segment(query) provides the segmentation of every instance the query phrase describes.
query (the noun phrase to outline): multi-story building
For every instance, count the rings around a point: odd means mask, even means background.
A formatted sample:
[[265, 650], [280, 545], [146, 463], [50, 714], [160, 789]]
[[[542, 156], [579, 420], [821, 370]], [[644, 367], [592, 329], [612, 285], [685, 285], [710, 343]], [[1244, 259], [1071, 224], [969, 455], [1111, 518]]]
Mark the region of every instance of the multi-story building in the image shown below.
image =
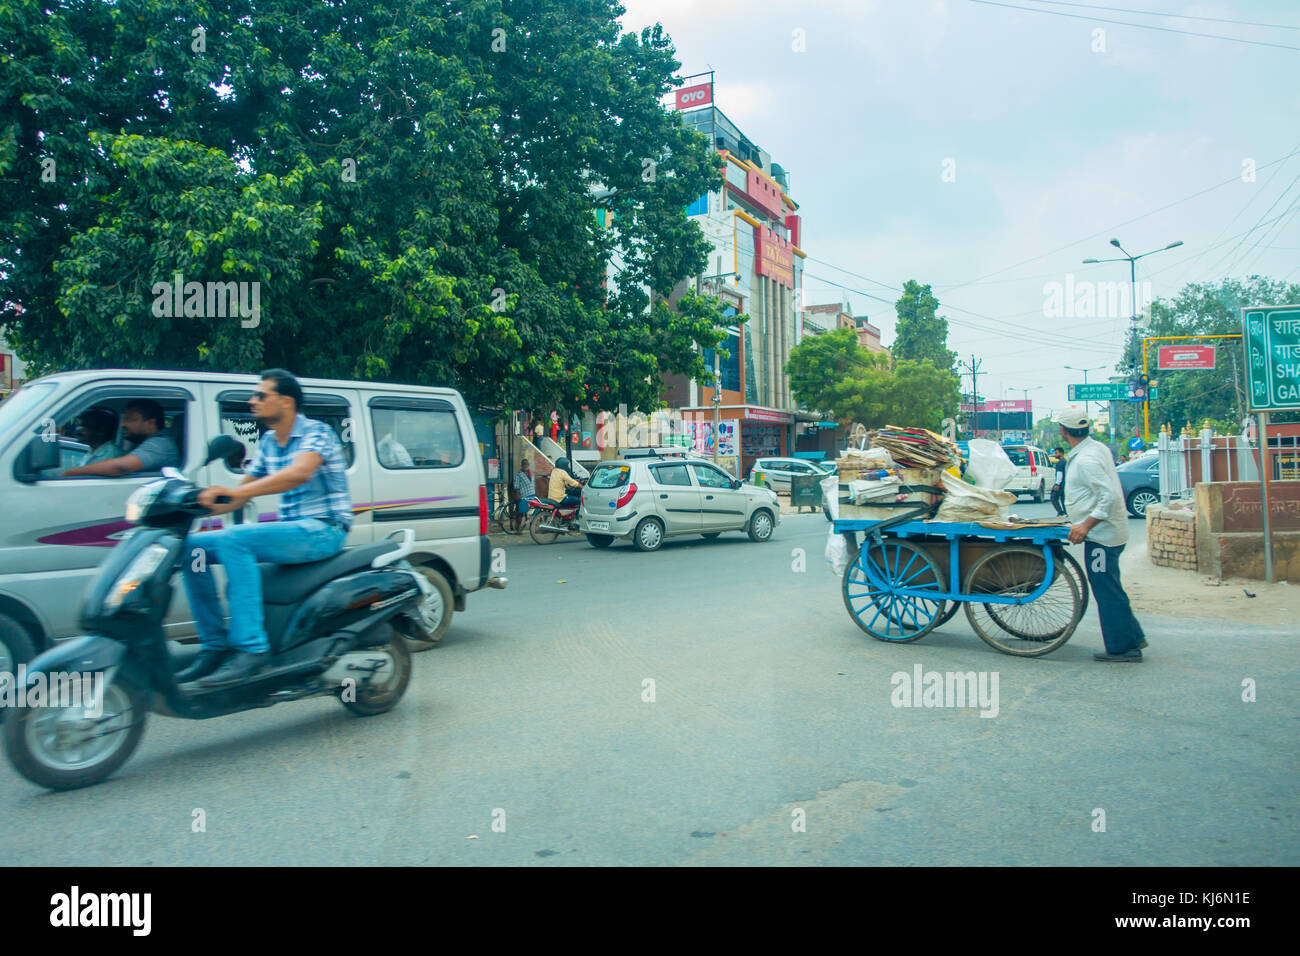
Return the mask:
[[694, 102], [708, 101], [706, 106], [682, 113], [685, 123], [708, 137], [722, 161], [725, 181], [721, 189], [702, 196], [687, 209], [712, 244], [708, 272], [674, 290], [674, 301], [692, 288], [710, 291], [724, 299], [735, 314], [748, 314], [749, 321], [728, 329], [725, 361], [708, 352], [704, 359], [711, 368], [717, 360], [720, 380], [716, 389], [681, 376], [665, 376], [665, 395], [669, 408], [679, 411], [698, 448], [712, 450], [712, 424], [716, 416], [720, 423], [719, 463], [738, 474], [746, 474], [755, 457], [790, 454], [794, 447], [794, 428], [798, 414], [784, 367], [801, 334], [798, 312], [804, 260], [798, 204], [789, 195], [789, 174], [762, 149], [754, 145], [712, 101], [712, 86], [706, 85], [678, 92], [679, 109], [684, 105], [682, 95], [698, 89]]
[[848, 306], [840, 303], [806, 306], [803, 311], [803, 334], [818, 334], [837, 328], [855, 328], [859, 347], [891, 357], [890, 350], [882, 345], [880, 329], [868, 321], [865, 316], [855, 317]]

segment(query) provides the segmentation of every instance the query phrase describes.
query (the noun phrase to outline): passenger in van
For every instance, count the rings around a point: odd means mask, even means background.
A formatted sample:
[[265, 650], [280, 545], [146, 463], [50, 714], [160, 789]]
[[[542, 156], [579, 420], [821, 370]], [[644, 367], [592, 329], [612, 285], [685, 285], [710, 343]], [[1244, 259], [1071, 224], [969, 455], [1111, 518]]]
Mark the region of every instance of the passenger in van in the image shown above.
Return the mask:
[[118, 415], [110, 409], [99, 407], [94, 407], [81, 414], [78, 421], [77, 437], [91, 448], [91, 453], [83, 464], [91, 464], [122, 456], [124, 452], [116, 440], [118, 429]]
[[414, 468], [413, 459], [405, 447], [392, 436], [396, 426], [396, 413], [392, 410], [375, 409], [372, 417], [376, 435], [382, 435], [377, 442], [377, 454], [381, 464], [389, 468]]
[[[262, 372], [262, 382], [249, 401], [253, 416], [267, 426], [237, 488], [209, 487], [200, 492], [199, 502], [216, 514], [239, 510], [252, 497], [280, 494], [279, 521], [236, 525], [191, 536], [191, 544], [204, 549], [207, 563], [220, 563], [226, 570], [230, 626], [227, 632], [213, 576], [190, 561], [185, 563], [185, 586], [203, 649], [194, 663], [176, 675], [178, 683], [196, 682], [201, 687], [219, 687], [240, 682], [258, 670], [269, 657], [269, 642], [265, 627], [260, 562], [295, 564], [323, 560], [341, 552], [353, 520], [344, 454], [337, 435], [327, 423], [307, 418], [299, 411], [304, 396], [295, 376], [281, 368]], [[217, 503], [217, 497], [230, 497], [230, 503]]]
[[127, 404], [121, 423], [127, 438], [136, 443], [130, 452], [62, 472], [63, 477], [95, 476], [104, 477], [120, 477], [143, 471], [150, 472], [158, 471], [165, 467], [177, 467], [181, 463], [179, 450], [171, 435], [165, 432], [165, 417], [163, 409], [155, 400], [145, 398], [133, 400]]

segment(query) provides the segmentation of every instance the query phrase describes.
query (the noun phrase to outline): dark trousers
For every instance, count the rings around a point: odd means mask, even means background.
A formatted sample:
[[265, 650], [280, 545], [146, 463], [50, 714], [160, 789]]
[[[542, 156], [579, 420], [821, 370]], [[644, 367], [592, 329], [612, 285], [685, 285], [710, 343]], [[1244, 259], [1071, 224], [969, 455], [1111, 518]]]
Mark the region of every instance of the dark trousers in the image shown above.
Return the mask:
[[1055, 509], [1058, 516], [1063, 516], [1067, 513], [1063, 503], [1063, 486], [1058, 485], [1053, 488], [1050, 496], [1050, 500]]
[[1121, 585], [1119, 561], [1124, 545], [1109, 547], [1085, 541], [1085, 567], [1091, 589], [1097, 605], [1103, 639], [1107, 652], [1111, 654], [1122, 654], [1135, 649], [1144, 638], [1143, 630], [1132, 611], [1129, 599]]

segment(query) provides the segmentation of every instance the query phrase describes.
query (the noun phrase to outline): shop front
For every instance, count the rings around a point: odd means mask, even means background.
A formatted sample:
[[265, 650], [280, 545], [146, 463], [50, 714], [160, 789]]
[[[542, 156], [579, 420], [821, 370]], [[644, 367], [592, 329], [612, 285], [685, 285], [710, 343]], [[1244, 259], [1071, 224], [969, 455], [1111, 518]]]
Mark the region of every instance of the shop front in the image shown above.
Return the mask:
[[[738, 477], [747, 476], [755, 460], [762, 457], [789, 456], [791, 447], [790, 434], [795, 419], [791, 413], [755, 405], [723, 405], [718, 408], [718, 420], [722, 441], [717, 460], [719, 465]], [[695, 407], [681, 409], [683, 421], [690, 433], [712, 435], [714, 408]], [[701, 444], [698, 440], [692, 443], [702, 454], [712, 454], [712, 443], [707, 439]]]

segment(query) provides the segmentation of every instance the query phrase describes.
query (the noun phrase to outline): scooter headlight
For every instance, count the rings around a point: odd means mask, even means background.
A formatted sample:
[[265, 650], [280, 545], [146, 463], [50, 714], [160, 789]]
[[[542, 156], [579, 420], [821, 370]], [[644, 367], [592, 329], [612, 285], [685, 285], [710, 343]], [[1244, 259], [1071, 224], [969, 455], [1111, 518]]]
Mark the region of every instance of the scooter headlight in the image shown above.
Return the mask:
[[138, 589], [141, 584], [152, 574], [168, 556], [169, 549], [161, 545], [155, 544], [149, 546], [136, 557], [114, 583], [104, 601], [104, 611], [109, 612], [117, 610], [126, 598]]
[[165, 481], [154, 481], [146, 484], [134, 490], [127, 499], [125, 510], [125, 519], [133, 523], [138, 523], [156, 498]]

